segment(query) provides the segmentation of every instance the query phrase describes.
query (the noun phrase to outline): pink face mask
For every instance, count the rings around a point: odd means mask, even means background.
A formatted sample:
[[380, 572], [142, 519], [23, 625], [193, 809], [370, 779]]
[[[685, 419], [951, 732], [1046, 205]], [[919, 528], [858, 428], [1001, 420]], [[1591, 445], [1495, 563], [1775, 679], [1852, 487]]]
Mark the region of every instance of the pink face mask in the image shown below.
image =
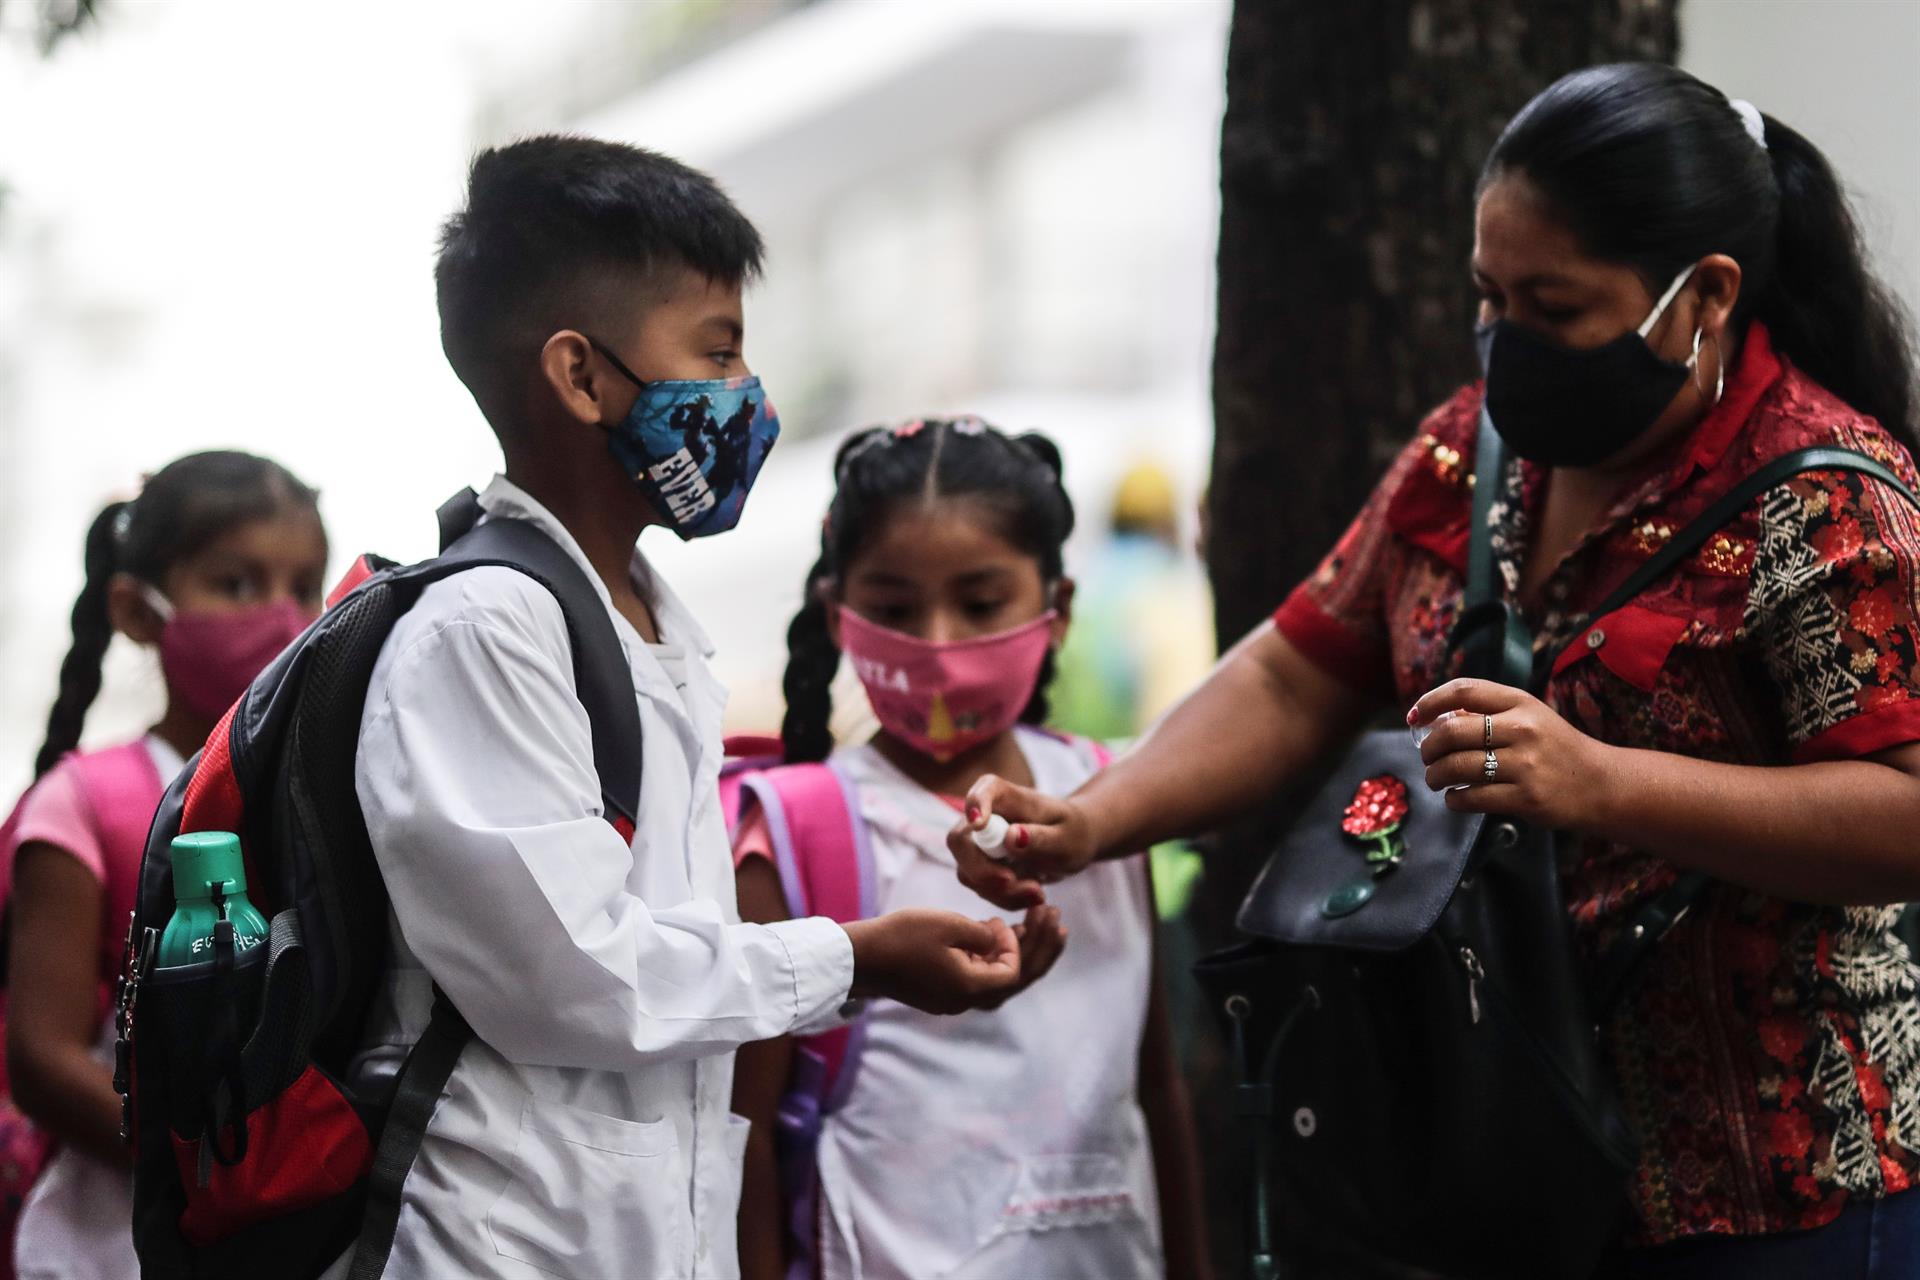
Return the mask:
[[1032, 699], [1050, 642], [1055, 613], [1050, 611], [1028, 624], [996, 635], [937, 644], [879, 626], [842, 607], [839, 612], [841, 646], [863, 684], [877, 718], [886, 731], [909, 746], [944, 762], [1012, 728]]
[[156, 590], [149, 588], [145, 598], [165, 622], [157, 647], [170, 694], [187, 710], [204, 719], [217, 720], [236, 702], [254, 678], [311, 623], [313, 614], [291, 599], [234, 612], [181, 611]]

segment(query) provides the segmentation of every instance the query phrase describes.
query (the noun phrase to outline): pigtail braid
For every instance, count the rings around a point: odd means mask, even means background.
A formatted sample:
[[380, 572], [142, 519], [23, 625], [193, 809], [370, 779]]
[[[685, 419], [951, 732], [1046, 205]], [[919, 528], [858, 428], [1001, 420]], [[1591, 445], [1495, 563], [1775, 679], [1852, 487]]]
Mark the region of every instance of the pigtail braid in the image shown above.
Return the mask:
[[788, 763], [816, 762], [826, 759], [834, 745], [830, 725], [832, 710], [831, 685], [838, 668], [840, 652], [834, 644], [828, 626], [826, 604], [819, 589], [830, 572], [825, 550], [808, 574], [802, 607], [792, 620], [787, 633], [789, 656], [782, 683], [787, 707], [782, 726], [784, 757]]
[[[1050, 551], [1041, 557], [1043, 570], [1051, 585], [1064, 575], [1063, 548], [1074, 527], [1076, 517], [1071, 499], [1064, 484], [1064, 459], [1058, 445], [1050, 438], [1038, 432], [1028, 432], [1008, 440], [1009, 446], [1022, 451], [1043, 469], [1049, 477], [1053, 500], [1047, 539]], [[1037, 678], [1034, 694], [1021, 715], [1021, 723], [1043, 726], [1051, 715], [1049, 690], [1057, 670], [1057, 655], [1051, 648], [1045, 656]]]
[[108, 607], [108, 588], [118, 565], [119, 530], [130, 504], [118, 502], [109, 504], [90, 525], [84, 547], [85, 582], [71, 613], [72, 643], [62, 663], [57, 696], [48, 717], [46, 735], [36, 757], [35, 775], [40, 778], [78, 745], [88, 710], [98, 694], [102, 681], [102, 663], [113, 634]]

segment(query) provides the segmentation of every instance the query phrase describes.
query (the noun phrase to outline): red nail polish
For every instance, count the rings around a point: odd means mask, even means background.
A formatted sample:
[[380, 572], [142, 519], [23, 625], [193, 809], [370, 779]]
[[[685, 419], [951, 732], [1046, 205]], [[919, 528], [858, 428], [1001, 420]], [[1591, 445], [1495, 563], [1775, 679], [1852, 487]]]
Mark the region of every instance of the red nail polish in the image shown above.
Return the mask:
[[1030, 842], [1029, 834], [1026, 826], [1022, 825], [1014, 828], [1013, 841], [1017, 848], [1027, 848]]
[[1418, 717], [1418, 707], [1410, 709], [1407, 713], [1406, 720], [1408, 725], [1412, 726], [1417, 723]]
[[979, 810], [977, 805], [973, 804], [968, 804], [966, 811], [969, 822], [977, 822], [979, 818]]

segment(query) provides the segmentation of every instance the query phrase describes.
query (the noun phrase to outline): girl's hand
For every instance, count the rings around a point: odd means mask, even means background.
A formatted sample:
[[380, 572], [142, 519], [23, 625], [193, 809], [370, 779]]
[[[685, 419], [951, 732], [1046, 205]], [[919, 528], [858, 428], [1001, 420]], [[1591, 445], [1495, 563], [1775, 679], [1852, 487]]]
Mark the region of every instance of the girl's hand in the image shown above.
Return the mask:
[[[948, 834], [948, 844], [958, 866], [960, 882], [993, 903], [1009, 910], [1033, 907], [1045, 902], [1044, 885], [1077, 873], [1094, 860], [1097, 848], [1089, 817], [1076, 803], [1016, 785], [994, 775], [985, 775], [968, 792], [965, 817]], [[976, 845], [972, 837], [997, 813], [1011, 824], [1000, 852], [1005, 863], [990, 857]]]
[[[1598, 827], [1610, 784], [1613, 750], [1578, 730], [1536, 698], [1519, 689], [1481, 680], [1462, 679], [1449, 682], [1421, 698], [1407, 716], [1410, 727], [1432, 726], [1421, 748], [1429, 788], [1446, 791], [1446, 805], [1457, 811], [1508, 815], [1556, 829], [1592, 830]], [[1488, 718], [1491, 717], [1491, 749], [1498, 766], [1491, 781], [1486, 776]]]

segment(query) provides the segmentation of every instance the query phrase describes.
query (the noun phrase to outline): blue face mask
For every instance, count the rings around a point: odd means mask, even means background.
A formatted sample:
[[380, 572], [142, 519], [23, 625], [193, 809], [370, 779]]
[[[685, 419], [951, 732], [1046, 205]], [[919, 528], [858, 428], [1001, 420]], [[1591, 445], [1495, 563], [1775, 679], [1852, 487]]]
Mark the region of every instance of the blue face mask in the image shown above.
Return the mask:
[[601, 343], [589, 338], [594, 349], [639, 388], [639, 395], [623, 421], [608, 428], [610, 449], [624, 470], [649, 497], [683, 541], [725, 532], [738, 524], [748, 493], [780, 431], [778, 416], [755, 376], [725, 379], [643, 381]]

